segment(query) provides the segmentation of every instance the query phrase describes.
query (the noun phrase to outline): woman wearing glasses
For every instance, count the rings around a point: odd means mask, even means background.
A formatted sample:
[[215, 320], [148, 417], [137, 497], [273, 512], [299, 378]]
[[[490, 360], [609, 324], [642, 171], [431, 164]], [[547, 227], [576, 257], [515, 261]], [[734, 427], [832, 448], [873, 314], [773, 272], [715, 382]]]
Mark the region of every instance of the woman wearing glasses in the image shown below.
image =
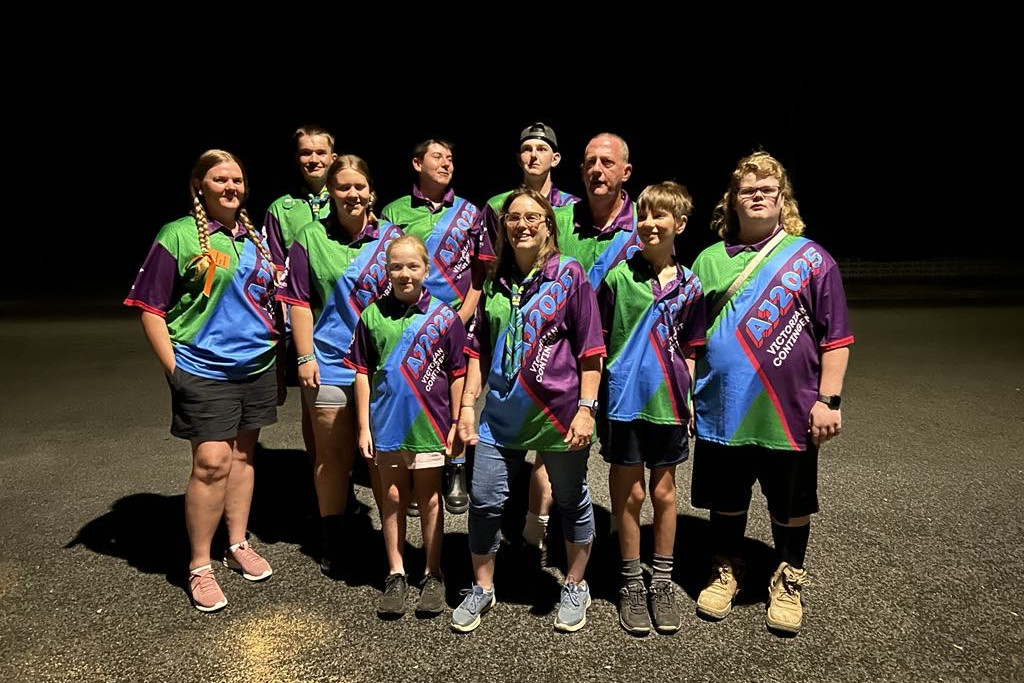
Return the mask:
[[[477, 443], [470, 494], [469, 539], [475, 582], [451, 617], [454, 631], [469, 632], [479, 625], [481, 615], [496, 603], [493, 581], [496, 554], [501, 540], [501, 517], [510, 488], [528, 449], [540, 452], [548, 464], [555, 500], [561, 511], [567, 552], [567, 573], [554, 628], [574, 632], [584, 626], [591, 593], [583, 578], [595, 532], [592, 505], [586, 478], [604, 347], [595, 295], [579, 262], [558, 253], [554, 212], [545, 198], [534, 190], [523, 187], [511, 193], [502, 206], [502, 230], [494, 271], [484, 286], [467, 352], [469, 356], [466, 384], [459, 420], [459, 434], [468, 443]], [[488, 391], [477, 434], [474, 428], [474, 404], [483, 384], [486, 367]]]
[[743, 580], [738, 551], [743, 538], [754, 480], [759, 481], [771, 516], [777, 568], [770, 582], [766, 625], [776, 631], [796, 635], [803, 623], [801, 589], [808, 583], [804, 563], [812, 514], [818, 511], [817, 464], [818, 446], [841, 433], [840, 395], [852, 340], [841, 276], [834, 260], [821, 246], [801, 236], [804, 228], [788, 173], [774, 157], [760, 151], [740, 160], [730, 179], [728, 189], [714, 211], [712, 225], [724, 240], [701, 252], [692, 267], [702, 283], [709, 311], [705, 354], [698, 358], [695, 397], [696, 433], [692, 479], [692, 505], [709, 510], [715, 557], [711, 578], [697, 600], [697, 613], [714, 620], [728, 616]]

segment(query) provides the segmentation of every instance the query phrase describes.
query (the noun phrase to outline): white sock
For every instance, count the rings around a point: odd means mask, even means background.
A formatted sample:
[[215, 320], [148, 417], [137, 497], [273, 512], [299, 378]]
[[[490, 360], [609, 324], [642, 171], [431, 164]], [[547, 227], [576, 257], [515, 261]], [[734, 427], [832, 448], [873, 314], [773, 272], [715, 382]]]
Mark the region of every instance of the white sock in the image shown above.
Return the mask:
[[526, 516], [523, 532], [523, 538], [525, 542], [539, 549], [543, 549], [546, 534], [549, 521], [549, 515], [538, 515], [529, 511]]

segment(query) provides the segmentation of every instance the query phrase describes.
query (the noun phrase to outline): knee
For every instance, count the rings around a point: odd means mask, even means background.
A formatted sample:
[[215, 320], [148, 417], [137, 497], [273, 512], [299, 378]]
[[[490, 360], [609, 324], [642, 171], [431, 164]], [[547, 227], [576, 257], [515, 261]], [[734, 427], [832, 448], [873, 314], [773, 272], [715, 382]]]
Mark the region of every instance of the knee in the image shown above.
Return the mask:
[[227, 478], [232, 466], [232, 459], [230, 451], [225, 453], [197, 453], [193, 460], [192, 476], [204, 484], [211, 485]]
[[660, 484], [652, 491], [653, 502], [656, 507], [669, 507], [674, 508], [676, 504], [676, 487], [673, 480], [668, 482]]
[[626, 508], [631, 511], [639, 511], [646, 499], [646, 492], [644, 486], [638, 482], [631, 487], [626, 499]]

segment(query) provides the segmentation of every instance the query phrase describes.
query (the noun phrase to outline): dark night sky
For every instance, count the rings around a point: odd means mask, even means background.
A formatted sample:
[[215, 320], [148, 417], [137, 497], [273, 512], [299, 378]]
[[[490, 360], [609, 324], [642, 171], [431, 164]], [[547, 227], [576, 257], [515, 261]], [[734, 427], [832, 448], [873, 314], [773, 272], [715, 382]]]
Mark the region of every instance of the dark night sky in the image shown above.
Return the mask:
[[[204, 149], [218, 146], [238, 154], [246, 165], [251, 187], [249, 213], [259, 221], [267, 204], [297, 182], [291, 134], [300, 123], [317, 122], [335, 132], [339, 150], [364, 156], [375, 175], [381, 205], [411, 189], [410, 149], [420, 138], [443, 137], [455, 142], [455, 190], [478, 203], [513, 186], [520, 176], [514, 160], [519, 129], [538, 119], [557, 129], [563, 160], [555, 176], [558, 186], [582, 196], [578, 166], [588, 137], [605, 130], [621, 134], [630, 144], [634, 174], [625, 187], [634, 198], [646, 184], [672, 178], [689, 186], [697, 209], [679, 246], [685, 262], [714, 239], [707, 221], [737, 159], [759, 147], [777, 156], [790, 170], [809, 233], [837, 257], [894, 260], [956, 256], [992, 257], [988, 242], [968, 230], [972, 215], [986, 215], [980, 189], [997, 179], [995, 169], [970, 161], [973, 150], [997, 140], [994, 130], [1010, 121], [1001, 106], [1007, 95], [963, 76], [953, 98], [939, 74], [909, 62], [866, 68], [854, 60], [760, 69], [622, 67], [602, 78], [581, 76], [575, 85], [545, 89], [543, 79], [530, 79], [531, 87], [502, 88], [502, 80], [480, 82], [453, 68], [447, 97], [437, 98], [400, 80], [405, 69], [375, 70], [367, 81], [328, 72], [318, 94], [272, 67], [247, 66], [239, 73], [191, 73], [177, 65], [149, 66], [144, 75], [112, 56], [99, 56], [63, 73], [62, 88], [27, 74], [17, 83], [29, 117], [47, 115], [53, 126], [22, 125], [23, 138], [10, 141], [8, 149], [26, 144], [42, 157], [62, 154], [46, 145], [68, 146], [55, 189], [74, 208], [54, 221], [49, 259], [67, 268], [88, 269], [91, 288], [126, 292], [159, 226], [188, 211], [187, 179], [193, 162]], [[14, 293], [47, 290], [32, 259], [15, 259]], [[1022, 246], [1019, 231], [1011, 236], [1011, 248]]]

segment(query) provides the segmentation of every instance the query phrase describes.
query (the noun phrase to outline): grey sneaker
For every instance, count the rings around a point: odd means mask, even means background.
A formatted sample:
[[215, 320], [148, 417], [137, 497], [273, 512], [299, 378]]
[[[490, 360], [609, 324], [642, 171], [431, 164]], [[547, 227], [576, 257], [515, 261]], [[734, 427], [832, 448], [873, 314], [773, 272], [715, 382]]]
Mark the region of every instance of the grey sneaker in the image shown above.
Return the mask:
[[652, 581], [649, 591], [649, 598], [650, 610], [653, 617], [654, 626], [659, 633], [666, 634], [674, 633], [681, 628], [682, 618], [675, 601], [675, 587], [671, 581], [663, 580]]
[[562, 587], [561, 599], [557, 615], [554, 624], [555, 629], [564, 632], [574, 632], [582, 628], [586, 623], [586, 612], [591, 603], [591, 598], [588, 584], [583, 586], [576, 583], [569, 582]]
[[629, 634], [642, 636], [649, 633], [651, 629], [651, 623], [647, 601], [647, 592], [642, 579], [633, 579], [624, 582], [620, 590], [619, 613], [620, 624]]
[[408, 583], [406, 574], [393, 573], [388, 575], [385, 582], [385, 587], [377, 608], [378, 615], [384, 618], [397, 618], [405, 613], [405, 603], [408, 590]]
[[445, 604], [445, 589], [443, 581], [440, 577], [429, 573], [423, 580], [420, 587], [420, 596], [416, 608], [416, 615], [430, 617], [439, 615], [443, 612]]
[[479, 627], [481, 616], [491, 609], [496, 603], [493, 586], [490, 591], [485, 591], [479, 584], [474, 584], [471, 589], [462, 591], [465, 597], [461, 603], [453, 612], [451, 622], [451, 629], [460, 632], [469, 632]]

